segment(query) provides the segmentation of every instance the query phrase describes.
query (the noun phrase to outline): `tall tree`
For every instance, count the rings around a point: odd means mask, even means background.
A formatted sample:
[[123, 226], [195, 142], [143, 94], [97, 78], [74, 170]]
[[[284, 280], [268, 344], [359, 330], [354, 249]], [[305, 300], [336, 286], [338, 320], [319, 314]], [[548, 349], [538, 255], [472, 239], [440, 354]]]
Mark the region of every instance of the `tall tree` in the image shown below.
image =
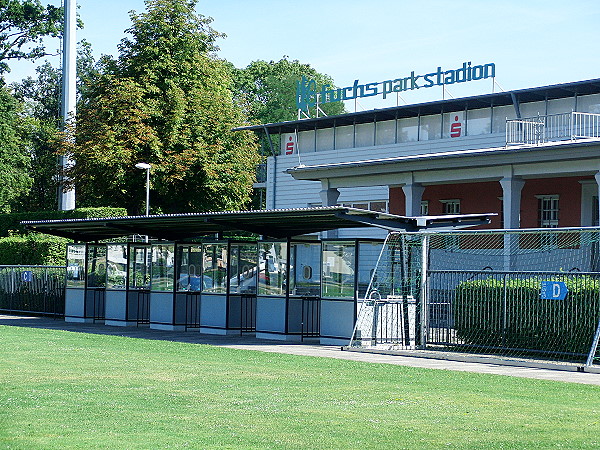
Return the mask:
[[146, 162], [152, 165], [151, 207], [153, 212], [178, 212], [241, 208], [249, 201], [254, 176], [254, 167], [259, 160], [254, 135], [244, 132], [231, 132], [232, 128], [244, 124], [243, 112], [233, 103], [230, 73], [225, 63], [216, 57], [215, 40], [221, 35], [210, 27], [211, 19], [195, 13], [196, 0], [146, 0], [146, 12], [141, 14], [131, 13], [132, 27], [126, 31], [131, 35], [121, 42], [118, 60], [105, 59], [99, 76], [86, 85], [86, 92], [78, 110], [75, 145], [70, 148], [76, 162], [67, 175], [76, 185], [79, 205], [99, 206], [108, 204], [127, 207], [131, 213], [143, 211], [143, 176], [134, 166], [136, 162]]
[[51, 5], [43, 6], [39, 0], [0, 0], [0, 74], [9, 71], [8, 61], [14, 59], [36, 59], [48, 54], [43, 43], [43, 38], [47, 36], [58, 37], [61, 31], [62, 9]]
[[[254, 61], [246, 67], [241, 69], [232, 68], [233, 77], [235, 82], [235, 89], [236, 99], [243, 105], [250, 120], [257, 123], [275, 123], [297, 119], [296, 94], [296, 84], [303, 76], [314, 80], [320, 85], [327, 84], [334, 87], [333, 79], [327, 75], [320, 73], [308, 64], [301, 63], [297, 60], [290, 60], [286, 57], [276, 62], [268, 62], [261, 60]], [[340, 102], [320, 105], [321, 109], [328, 115], [341, 114], [345, 112], [344, 104]]]
[[24, 149], [24, 143], [21, 136], [22, 128], [22, 122], [20, 116], [20, 105], [6, 88], [0, 86], [0, 212], [10, 212], [10, 203], [27, 192], [31, 183], [31, 179], [28, 174], [29, 159]]

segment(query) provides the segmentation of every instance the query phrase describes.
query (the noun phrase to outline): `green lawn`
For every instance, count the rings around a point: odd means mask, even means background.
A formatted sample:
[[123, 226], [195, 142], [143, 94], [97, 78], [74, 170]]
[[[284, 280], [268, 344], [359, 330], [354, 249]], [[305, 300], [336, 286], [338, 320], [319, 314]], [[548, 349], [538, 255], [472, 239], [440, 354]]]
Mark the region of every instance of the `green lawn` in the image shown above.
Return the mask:
[[600, 387], [460, 372], [427, 370], [395, 366], [237, 350], [190, 344], [0, 326], [0, 448], [270, 448], [312, 449], [317, 448], [497, 448], [600, 447]]

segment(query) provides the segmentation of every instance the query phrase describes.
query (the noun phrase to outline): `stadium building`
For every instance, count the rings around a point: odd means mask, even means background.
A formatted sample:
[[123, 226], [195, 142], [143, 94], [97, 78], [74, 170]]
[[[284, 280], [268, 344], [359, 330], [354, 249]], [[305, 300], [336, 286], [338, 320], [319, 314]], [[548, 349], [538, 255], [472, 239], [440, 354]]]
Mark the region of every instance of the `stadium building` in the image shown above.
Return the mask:
[[409, 216], [492, 212], [498, 214], [487, 227], [492, 228], [518, 228], [590, 226], [598, 223], [598, 186], [600, 167], [600, 79], [591, 80], [462, 98], [407, 105], [330, 117], [320, 117], [244, 128], [267, 134], [273, 154], [268, 159], [264, 185], [267, 209], [343, 205]]

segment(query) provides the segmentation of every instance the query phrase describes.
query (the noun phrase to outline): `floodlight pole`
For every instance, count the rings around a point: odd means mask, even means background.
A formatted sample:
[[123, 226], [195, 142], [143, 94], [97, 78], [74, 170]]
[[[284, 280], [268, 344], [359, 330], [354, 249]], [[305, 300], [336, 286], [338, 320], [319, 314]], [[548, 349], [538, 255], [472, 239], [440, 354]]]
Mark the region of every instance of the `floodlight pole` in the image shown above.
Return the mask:
[[[75, 120], [76, 108], [76, 7], [76, 0], [65, 0], [64, 5], [63, 55], [62, 66], [62, 85], [61, 114], [65, 131], [70, 120]], [[71, 210], [75, 208], [75, 188], [64, 190], [65, 181], [64, 176], [64, 171], [74, 164], [68, 155], [64, 155], [59, 158], [59, 162], [61, 171], [59, 180], [58, 197], [58, 209], [62, 211], [67, 210]]]

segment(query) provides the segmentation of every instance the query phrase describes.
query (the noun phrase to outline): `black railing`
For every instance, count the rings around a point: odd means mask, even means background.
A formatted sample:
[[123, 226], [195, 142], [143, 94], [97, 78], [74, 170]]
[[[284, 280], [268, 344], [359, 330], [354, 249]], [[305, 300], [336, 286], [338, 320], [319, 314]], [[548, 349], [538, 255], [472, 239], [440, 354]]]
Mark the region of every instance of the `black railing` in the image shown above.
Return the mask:
[[320, 314], [321, 302], [320, 298], [304, 297], [302, 300], [302, 322], [301, 339], [308, 337], [320, 337]]
[[0, 266], [0, 312], [12, 314], [20, 314], [41, 315], [55, 317], [64, 317], [65, 307], [65, 280], [66, 268], [62, 266]]

